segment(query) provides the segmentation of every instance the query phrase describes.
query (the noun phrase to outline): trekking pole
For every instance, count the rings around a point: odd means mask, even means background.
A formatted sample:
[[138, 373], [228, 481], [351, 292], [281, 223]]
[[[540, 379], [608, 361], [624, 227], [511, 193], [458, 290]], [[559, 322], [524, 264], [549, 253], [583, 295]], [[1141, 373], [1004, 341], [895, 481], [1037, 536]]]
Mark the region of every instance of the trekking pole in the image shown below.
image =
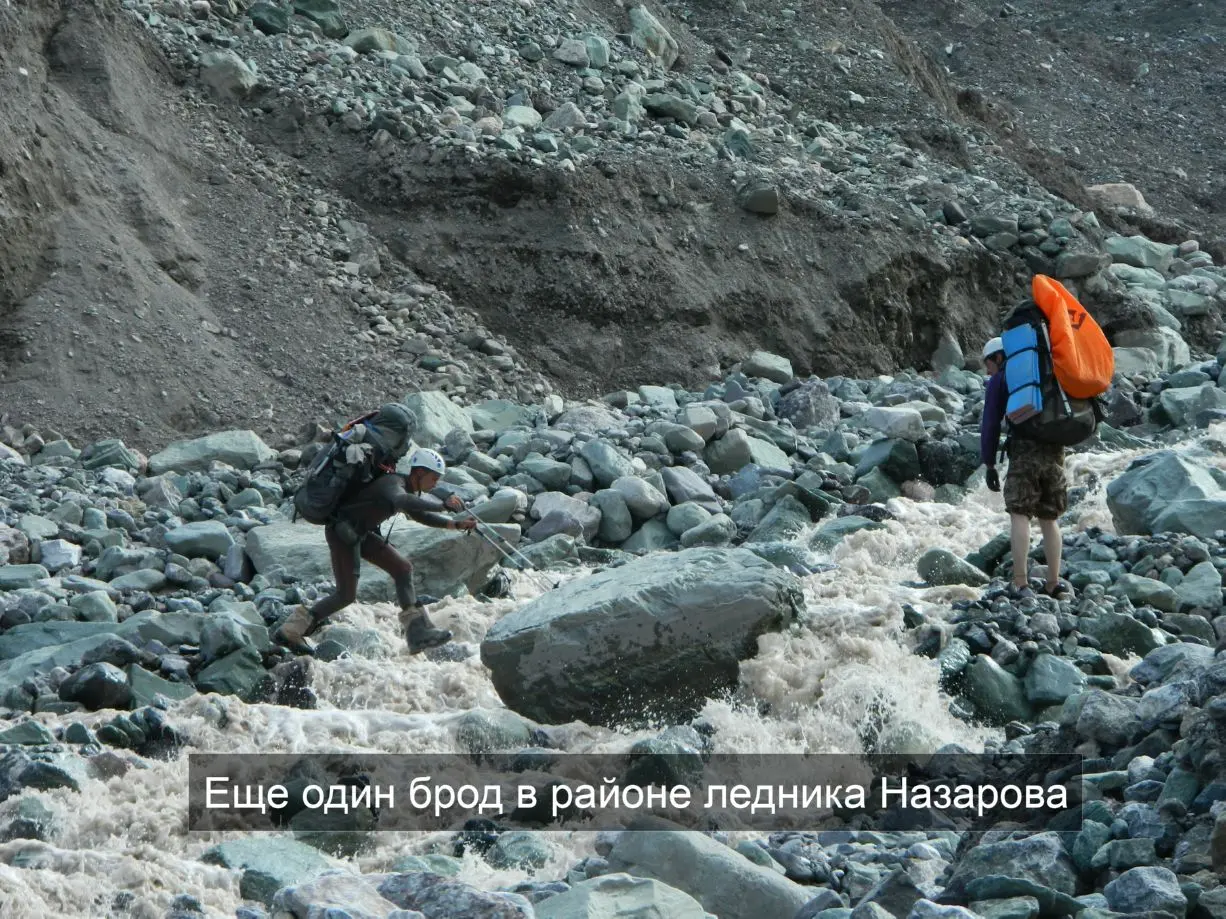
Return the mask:
[[524, 563], [510, 554], [492, 538], [480, 529], [474, 531], [502, 555], [506, 561], [519, 570], [525, 570]]
[[476, 532], [509, 560], [513, 562], [516, 568], [537, 570], [534, 564], [504, 537], [474, 514], [471, 508], [461, 499], [464, 509], [476, 523], [477, 527]]
[[474, 514], [471, 508], [461, 499], [464, 509], [477, 524], [475, 532], [483, 538], [498, 551], [520, 571], [529, 570], [537, 574], [544, 575], [555, 582], [548, 589], [555, 589], [561, 585], [561, 578], [554, 579], [550, 578], [508, 540]]

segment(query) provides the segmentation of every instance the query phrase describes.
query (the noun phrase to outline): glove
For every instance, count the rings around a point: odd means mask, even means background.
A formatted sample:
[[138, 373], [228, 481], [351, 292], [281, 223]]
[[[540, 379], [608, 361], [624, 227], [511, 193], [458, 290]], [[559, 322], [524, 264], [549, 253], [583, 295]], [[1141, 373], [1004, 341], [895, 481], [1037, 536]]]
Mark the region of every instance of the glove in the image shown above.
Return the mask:
[[345, 452], [345, 458], [347, 463], [355, 465], [362, 464], [373, 452], [370, 444], [364, 443], [355, 443], [346, 447]]
[[1001, 489], [1001, 485], [998, 472], [995, 467], [989, 467], [986, 472], [986, 480], [987, 488], [993, 492], [999, 492]]

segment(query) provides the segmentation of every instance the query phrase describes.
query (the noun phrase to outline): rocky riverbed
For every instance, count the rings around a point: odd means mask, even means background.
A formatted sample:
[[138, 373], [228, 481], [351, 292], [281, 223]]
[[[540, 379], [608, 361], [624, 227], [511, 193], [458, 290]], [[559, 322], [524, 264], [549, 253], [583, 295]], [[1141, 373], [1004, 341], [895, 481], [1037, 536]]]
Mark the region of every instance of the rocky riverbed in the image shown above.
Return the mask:
[[[1007, 600], [1007, 525], [999, 497], [983, 488], [976, 431], [985, 380], [950, 346], [944, 370], [867, 379], [798, 377], [783, 357], [756, 351], [702, 390], [650, 385], [592, 400], [456, 402], [440, 391], [407, 393], [419, 444], [440, 448], [450, 465], [439, 494], [459, 494], [539, 569], [520, 572], [480, 538], [399, 524], [390, 539], [416, 559], [420, 587], [457, 637], [450, 646], [410, 659], [396, 633], [389, 582], [369, 571], [358, 602], [322, 631], [315, 658], [295, 658], [268, 640], [287, 607], [329, 588], [322, 530], [288, 520], [289, 496], [327, 432], [317, 426], [271, 446], [250, 431], [221, 431], [146, 455], [113, 439], [78, 445], [32, 426], [4, 428], [0, 459], [0, 838], [0, 892], [7, 915], [256, 916], [553, 916], [1034, 917], [1040, 915], [1221, 917], [1226, 906], [1225, 660], [1226, 434], [1220, 407], [1223, 356], [1124, 366], [1124, 345], [1107, 425], [1067, 461], [1072, 501], [1062, 524], [1073, 601]], [[1081, 831], [964, 837], [950, 830], [887, 832], [850, 824], [840, 832], [372, 834], [293, 831], [269, 837], [185, 833], [188, 752], [464, 752], [531, 748], [571, 752], [1075, 752], [1085, 757]]]

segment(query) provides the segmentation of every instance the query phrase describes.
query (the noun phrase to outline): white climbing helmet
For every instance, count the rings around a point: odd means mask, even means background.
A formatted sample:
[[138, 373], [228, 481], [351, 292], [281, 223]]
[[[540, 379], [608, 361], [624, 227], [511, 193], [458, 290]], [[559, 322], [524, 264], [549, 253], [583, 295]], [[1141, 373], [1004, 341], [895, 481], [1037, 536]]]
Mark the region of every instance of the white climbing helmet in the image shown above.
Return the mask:
[[985, 344], [983, 349], [982, 356], [985, 360], [989, 357], [999, 352], [1003, 352], [1004, 348], [1001, 337], [994, 337]]
[[413, 451], [410, 457], [410, 468], [423, 468], [436, 473], [441, 476], [445, 473], [446, 467], [445, 462], [440, 454], [433, 450], [425, 448], [420, 448]]

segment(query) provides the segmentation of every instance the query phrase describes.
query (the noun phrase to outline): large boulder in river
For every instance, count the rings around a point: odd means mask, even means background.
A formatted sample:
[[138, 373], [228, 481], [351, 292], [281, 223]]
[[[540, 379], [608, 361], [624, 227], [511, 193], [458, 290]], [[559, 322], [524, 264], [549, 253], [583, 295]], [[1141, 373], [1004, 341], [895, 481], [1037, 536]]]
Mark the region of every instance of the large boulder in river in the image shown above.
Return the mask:
[[1160, 451], [1135, 461], [1125, 472], [1110, 483], [1107, 489], [1107, 505], [1118, 533], [1146, 535], [1170, 531], [1193, 534], [1205, 538], [1213, 538], [1215, 531], [1226, 528], [1226, 491], [1208, 470], [1172, 451]]
[[[488, 582], [492, 570], [502, 559], [502, 554], [487, 541], [475, 535], [416, 525], [391, 527], [390, 543], [413, 563], [418, 592], [439, 596], [468, 592], [475, 593]], [[264, 573], [279, 565], [287, 572], [307, 581], [332, 578], [330, 556], [322, 527], [300, 524], [275, 524], [250, 530], [246, 547], [257, 572]], [[370, 602], [386, 601], [394, 598], [394, 586], [386, 574], [373, 566], [364, 564], [358, 592], [359, 600]], [[520, 538], [520, 528], [512, 524], [491, 526], [514, 545]]]
[[788, 625], [804, 603], [800, 579], [744, 549], [696, 548], [644, 558], [566, 584], [511, 612], [491, 628], [481, 646], [481, 660], [491, 671], [496, 690], [510, 708], [538, 722], [555, 724], [575, 720], [605, 724], [634, 721], [653, 715], [692, 716], [705, 698], [737, 685], [739, 661], [755, 655], [759, 635]]

